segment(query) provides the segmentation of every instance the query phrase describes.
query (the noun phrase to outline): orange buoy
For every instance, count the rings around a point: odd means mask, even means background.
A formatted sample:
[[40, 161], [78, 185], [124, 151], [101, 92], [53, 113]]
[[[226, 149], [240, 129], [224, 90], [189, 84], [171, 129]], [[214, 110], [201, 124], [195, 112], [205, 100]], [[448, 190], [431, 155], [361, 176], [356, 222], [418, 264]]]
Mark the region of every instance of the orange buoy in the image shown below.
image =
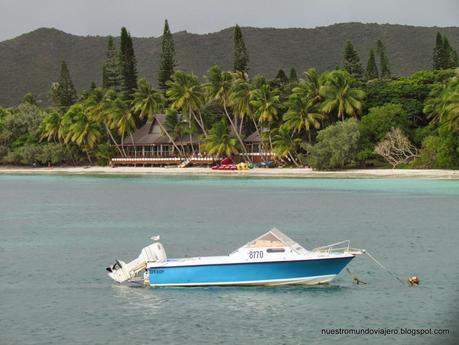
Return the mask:
[[419, 278], [416, 276], [414, 275], [408, 278], [408, 282], [410, 286], [418, 286], [420, 282]]

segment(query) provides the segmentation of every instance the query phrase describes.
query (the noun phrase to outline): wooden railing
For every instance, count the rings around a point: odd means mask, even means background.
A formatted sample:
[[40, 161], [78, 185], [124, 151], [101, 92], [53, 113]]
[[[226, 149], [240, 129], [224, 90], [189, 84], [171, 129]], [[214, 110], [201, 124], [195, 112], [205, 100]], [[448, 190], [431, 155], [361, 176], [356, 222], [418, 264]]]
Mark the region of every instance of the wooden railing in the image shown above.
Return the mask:
[[[142, 153], [143, 152], [129, 153], [125, 156], [117, 155], [112, 158], [180, 158], [184, 160], [189, 158], [218, 159], [217, 157], [203, 154], [196, 154], [188, 153], [190, 154], [179, 155], [175, 153], [163, 153], [161, 154], [149, 152]], [[243, 156], [272, 156], [275, 155], [271, 152], [251, 152], [245, 153], [241, 152], [236, 155]]]
[[201, 164], [208, 165], [218, 161], [217, 157], [207, 156], [192, 156], [187, 158], [175, 156], [167, 156], [169, 157], [162, 156], [148, 157], [142, 156], [144, 157], [115, 157], [111, 159], [111, 166], [124, 165], [135, 165], [133, 166], [141, 165], [175, 165], [180, 167], [186, 161], [186, 165], [195, 164]]
[[144, 152], [145, 153], [139, 152], [130, 152], [126, 153], [126, 156], [120, 155], [118, 155], [112, 158], [170, 158], [179, 157], [181, 156], [176, 153], [164, 153], [158, 154], [160, 153]]
[[165, 154], [147, 153], [143, 154], [139, 153], [137, 154], [127, 154], [126, 156], [118, 155], [113, 157], [113, 159], [119, 159], [124, 158], [122, 159], [131, 158], [158, 158], [162, 159], [175, 158], [183, 160], [191, 158], [194, 159], [217, 159], [217, 157], [207, 155], [187, 154], [183, 155], [173, 154]]
[[[111, 166], [124, 165], [144, 166], [147, 165], [175, 165], [180, 166], [194, 165], [208, 165], [218, 162], [223, 158], [206, 155], [194, 155], [190, 154], [185, 156], [179, 156], [174, 154], [168, 153], [156, 154], [158, 153], [144, 152], [142, 155], [140, 151], [137, 155], [117, 156], [111, 159]], [[253, 162], [265, 161], [273, 158], [273, 154], [268, 152], [251, 152], [247, 153], [239, 153], [239, 157], [245, 157], [245, 160]]]

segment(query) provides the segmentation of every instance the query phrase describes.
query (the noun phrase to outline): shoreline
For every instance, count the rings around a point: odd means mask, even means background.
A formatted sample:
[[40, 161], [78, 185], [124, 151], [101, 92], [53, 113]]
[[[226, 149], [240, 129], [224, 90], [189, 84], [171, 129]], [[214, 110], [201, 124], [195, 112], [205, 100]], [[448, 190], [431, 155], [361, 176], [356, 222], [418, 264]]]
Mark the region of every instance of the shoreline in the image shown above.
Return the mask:
[[208, 176], [257, 177], [278, 177], [315, 178], [409, 178], [432, 179], [459, 179], [459, 170], [423, 169], [354, 169], [335, 171], [315, 171], [309, 168], [259, 168], [242, 171], [216, 171], [209, 168], [192, 167], [186, 168], [181, 168], [173, 167], [169, 168], [161, 167], [100, 167], [96, 166], [88, 167], [80, 166], [82, 167], [42, 167], [38, 168], [18, 167], [0, 167], [0, 175], [5, 174], [46, 174], [91, 175], [145, 175], [168, 176]]

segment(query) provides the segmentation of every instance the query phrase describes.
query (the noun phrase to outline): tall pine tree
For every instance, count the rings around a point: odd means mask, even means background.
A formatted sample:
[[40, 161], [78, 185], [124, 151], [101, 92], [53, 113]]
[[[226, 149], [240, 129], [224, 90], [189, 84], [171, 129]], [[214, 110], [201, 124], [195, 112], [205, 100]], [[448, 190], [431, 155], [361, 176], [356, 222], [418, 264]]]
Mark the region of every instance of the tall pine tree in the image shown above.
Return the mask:
[[451, 47], [450, 47], [448, 39], [444, 35], [442, 38], [442, 43], [439, 56], [439, 61], [440, 69], [446, 69], [450, 67], [450, 61]]
[[437, 31], [436, 37], [436, 41], [435, 46], [433, 50], [433, 69], [440, 69], [442, 68], [441, 57], [440, 58], [443, 48], [443, 40], [442, 36], [439, 31], [438, 33]]
[[453, 68], [458, 66], [457, 56], [457, 52], [451, 47], [448, 40], [446, 36], [442, 36], [438, 31], [436, 37], [436, 42], [435, 46], [433, 50], [433, 69], [444, 69]]
[[366, 76], [367, 80], [379, 79], [379, 75], [376, 62], [374, 53], [373, 49], [370, 49], [370, 52], [367, 65], [366, 72]]
[[239, 25], [236, 25], [234, 31], [234, 71], [240, 71], [246, 73], [248, 72], [248, 66], [249, 58], [248, 54]]
[[282, 68], [280, 69], [277, 74], [275, 78], [280, 84], [286, 84], [289, 80], [286, 75]]
[[457, 52], [458, 51], [454, 50], [452, 52], [452, 61], [453, 67], [459, 67], [459, 61], [458, 57]]
[[105, 89], [112, 88], [115, 90], [119, 91], [121, 86], [120, 73], [120, 66], [118, 62], [118, 53], [117, 53], [113, 38], [112, 36], [109, 36], [107, 46], [106, 55], [106, 59], [103, 65], [102, 70], [102, 87]]
[[67, 65], [65, 61], [62, 61], [61, 65], [60, 74], [57, 84], [54, 84], [52, 90], [55, 93], [52, 97], [57, 106], [61, 108], [64, 111], [73, 104], [74, 104], [77, 98], [77, 94], [70, 76], [70, 73]]
[[298, 81], [298, 78], [297, 73], [294, 67], [293, 66], [290, 70], [289, 76], [289, 80], [290, 82], [294, 82]]
[[120, 44], [119, 61], [120, 66], [121, 86], [122, 91], [125, 93], [126, 97], [131, 98], [133, 91], [137, 85], [137, 73], [136, 60], [131, 36], [127, 31], [125, 27], [122, 27], [121, 32]]
[[391, 74], [389, 66], [389, 62], [387, 56], [385, 47], [382, 41], [378, 39], [376, 46], [376, 50], [378, 57], [379, 55], [380, 71], [380, 77], [384, 79], [386, 78], [390, 78]]
[[455, 60], [454, 54], [455, 56], [455, 51], [450, 45], [448, 40], [446, 36], [443, 36], [443, 42], [442, 59], [444, 66], [445, 69], [452, 68], [456, 66], [454, 59]]
[[363, 77], [363, 69], [357, 52], [354, 48], [351, 41], [347, 40], [344, 52], [344, 66], [345, 70], [349, 72], [349, 74], [350, 74], [357, 79], [362, 79]]
[[169, 28], [169, 25], [167, 19], [165, 21], [162, 39], [162, 48], [160, 56], [160, 64], [158, 76], [159, 87], [164, 90], [166, 89], [166, 82], [169, 81], [176, 65], [175, 56], [175, 48], [173, 38]]

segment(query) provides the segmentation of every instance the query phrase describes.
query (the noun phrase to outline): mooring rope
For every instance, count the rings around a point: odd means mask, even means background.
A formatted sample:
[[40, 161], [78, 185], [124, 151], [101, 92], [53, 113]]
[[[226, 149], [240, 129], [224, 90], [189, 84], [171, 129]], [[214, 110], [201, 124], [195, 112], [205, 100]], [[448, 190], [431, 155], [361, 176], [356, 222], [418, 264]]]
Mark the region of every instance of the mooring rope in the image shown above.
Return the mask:
[[404, 281], [400, 279], [397, 275], [388, 269], [375, 258], [367, 251], [365, 251], [365, 254], [367, 254], [369, 258], [370, 258], [378, 265], [384, 270], [391, 275], [396, 279], [402, 284], [404, 284]]

